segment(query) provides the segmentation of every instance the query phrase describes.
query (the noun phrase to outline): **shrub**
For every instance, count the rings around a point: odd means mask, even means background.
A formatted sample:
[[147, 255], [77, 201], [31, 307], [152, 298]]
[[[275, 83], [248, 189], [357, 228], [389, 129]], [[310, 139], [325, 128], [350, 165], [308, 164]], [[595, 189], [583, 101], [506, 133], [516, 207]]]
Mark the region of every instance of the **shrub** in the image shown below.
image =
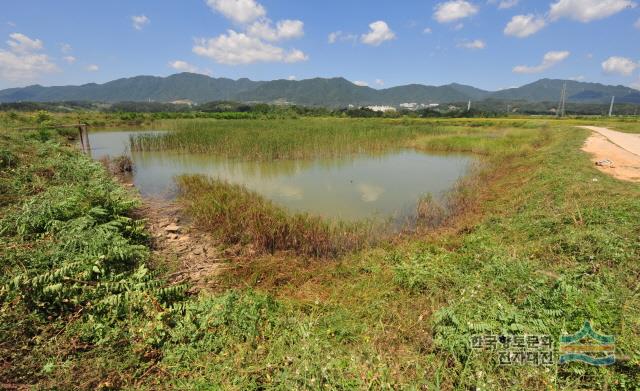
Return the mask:
[[18, 161], [17, 157], [14, 153], [9, 150], [2, 148], [0, 148], [0, 169], [12, 168], [16, 166]]

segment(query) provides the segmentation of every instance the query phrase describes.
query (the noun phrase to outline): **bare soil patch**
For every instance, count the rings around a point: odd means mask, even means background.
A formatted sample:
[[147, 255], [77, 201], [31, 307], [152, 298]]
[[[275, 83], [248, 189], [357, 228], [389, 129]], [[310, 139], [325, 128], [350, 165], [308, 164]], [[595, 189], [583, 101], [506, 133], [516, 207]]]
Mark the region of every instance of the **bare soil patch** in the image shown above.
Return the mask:
[[146, 227], [151, 236], [151, 246], [154, 262], [169, 269], [168, 280], [173, 283], [189, 283], [193, 290], [205, 289], [210, 290], [216, 287], [216, 277], [232, 266], [229, 262], [236, 257], [233, 249], [221, 249], [210, 234], [197, 229], [191, 223], [188, 217], [175, 202], [145, 198], [142, 205], [136, 212], [138, 218], [146, 219]]
[[[618, 179], [634, 182], [640, 182], [640, 156], [632, 152], [636, 150], [636, 142], [640, 147], [640, 137], [636, 135], [626, 134], [618, 135], [622, 132], [616, 132], [605, 128], [585, 127], [584, 128], [595, 131], [586, 141], [582, 150], [592, 155], [591, 159], [600, 171], [604, 172]], [[609, 137], [613, 137], [612, 141]]]

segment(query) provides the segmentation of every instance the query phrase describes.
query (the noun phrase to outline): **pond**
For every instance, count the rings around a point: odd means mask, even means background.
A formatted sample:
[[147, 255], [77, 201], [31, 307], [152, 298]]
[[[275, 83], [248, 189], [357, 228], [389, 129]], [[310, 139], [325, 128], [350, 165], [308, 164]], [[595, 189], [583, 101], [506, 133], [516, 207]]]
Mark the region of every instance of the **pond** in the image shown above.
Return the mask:
[[420, 197], [430, 193], [436, 199], [444, 196], [467, 171], [473, 159], [467, 155], [455, 154], [433, 154], [404, 149], [382, 154], [306, 160], [243, 161], [222, 158], [214, 155], [170, 152], [131, 152], [128, 147], [130, 135], [140, 132], [124, 131], [96, 131], [89, 135], [93, 158], [98, 159], [107, 156], [130, 155], [135, 167], [132, 177], [132, 181], [142, 196], [173, 199], [177, 194], [173, 177], [183, 174], [201, 174], [243, 185], [282, 206], [294, 211], [304, 211], [315, 215], [350, 220], [369, 218], [400, 219], [415, 213], [416, 203]]

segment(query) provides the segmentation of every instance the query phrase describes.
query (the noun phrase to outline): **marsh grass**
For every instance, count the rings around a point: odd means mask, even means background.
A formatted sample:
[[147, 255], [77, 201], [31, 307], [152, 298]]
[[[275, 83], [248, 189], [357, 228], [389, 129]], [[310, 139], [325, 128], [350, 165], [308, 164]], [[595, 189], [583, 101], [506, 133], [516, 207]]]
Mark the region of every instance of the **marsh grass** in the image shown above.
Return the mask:
[[375, 242], [377, 236], [374, 224], [367, 222], [350, 223], [324, 219], [304, 213], [291, 213], [243, 186], [201, 176], [181, 176], [176, 179], [180, 194], [181, 201], [185, 204], [190, 215], [193, 216], [198, 225], [226, 244], [234, 244], [251, 245], [260, 252], [274, 253], [278, 251], [289, 251], [296, 254], [314, 257], [327, 257], [332, 258], [361, 248]]
[[251, 160], [301, 159], [323, 157], [333, 157], [386, 151], [403, 146], [417, 135], [430, 133], [436, 131], [433, 126], [416, 126], [400, 121], [390, 122], [363, 120], [322, 119], [311, 118], [302, 120], [271, 120], [267, 121], [253, 120], [240, 121], [204, 120], [163, 121], [161, 127], [174, 131], [158, 135], [140, 135], [131, 138], [131, 151], [142, 151], [167, 150], [201, 153], [209, 153], [229, 158]]

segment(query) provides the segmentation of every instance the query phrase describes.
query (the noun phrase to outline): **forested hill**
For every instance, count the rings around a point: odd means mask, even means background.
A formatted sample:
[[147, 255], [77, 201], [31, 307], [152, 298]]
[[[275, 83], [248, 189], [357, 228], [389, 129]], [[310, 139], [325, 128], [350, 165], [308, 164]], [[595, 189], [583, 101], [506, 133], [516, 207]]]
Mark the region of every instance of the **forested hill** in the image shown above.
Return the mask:
[[624, 86], [613, 86], [575, 81], [544, 79], [519, 87], [492, 92], [456, 83], [440, 86], [413, 84], [383, 89], [377, 89], [357, 85], [343, 78], [316, 78], [297, 81], [291, 80], [253, 81], [245, 78], [236, 80], [225, 78], [214, 78], [199, 74], [181, 73], [166, 77], [142, 76], [119, 79], [102, 84], [91, 83], [79, 86], [58, 86], [46, 87], [37, 85], [0, 90], [0, 102], [32, 101], [36, 102], [59, 101], [83, 101], [106, 102], [139, 101], [171, 102], [178, 100], [189, 100], [197, 103], [220, 100], [273, 103], [278, 102], [312, 106], [340, 107], [350, 105], [398, 105], [404, 103], [442, 103], [489, 99], [537, 102], [558, 100], [566, 82], [568, 101], [576, 103], [606, 103], [615, 95], [618, 103], [640, 103], [640, 91]]

